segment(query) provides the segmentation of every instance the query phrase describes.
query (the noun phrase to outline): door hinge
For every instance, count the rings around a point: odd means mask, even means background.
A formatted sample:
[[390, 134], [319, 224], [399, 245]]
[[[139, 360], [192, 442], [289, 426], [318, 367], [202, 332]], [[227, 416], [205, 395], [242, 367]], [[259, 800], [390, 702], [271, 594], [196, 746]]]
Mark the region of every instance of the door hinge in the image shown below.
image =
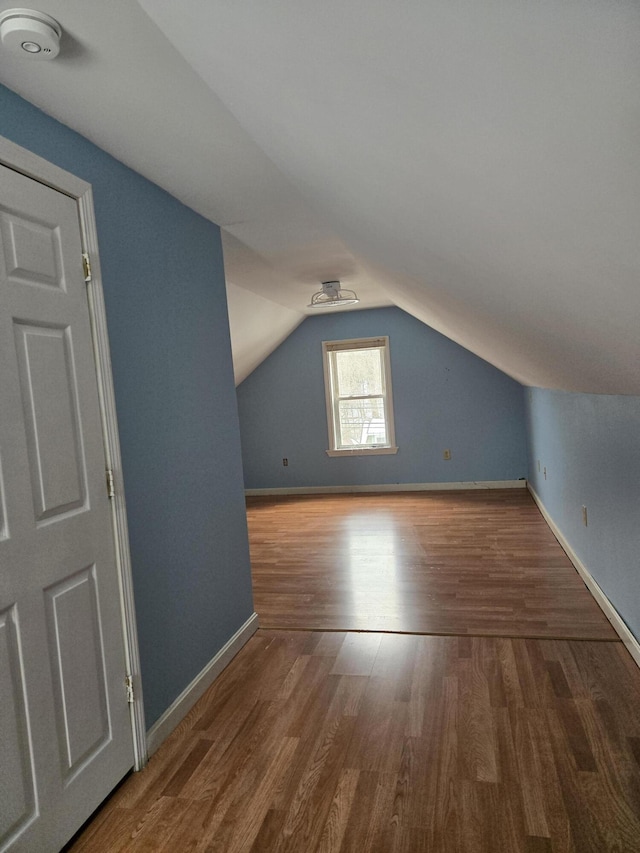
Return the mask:
[[115, 498], [115, 487], [114, 474], [112, 468], [107, 468], [106, 473], [107, 495], [109, 499]]
[[92, 279], [92, 275], [90, 258], [87, 252], [82, 253], [82, 258], [84, 278], [85, 282], [89, 283]]
[[126, 675], [125, 678], [126, 695], [128, 704], [133, 704], [135, 700], [134, 694], [133, 683], [133, 679], [131, 675]]

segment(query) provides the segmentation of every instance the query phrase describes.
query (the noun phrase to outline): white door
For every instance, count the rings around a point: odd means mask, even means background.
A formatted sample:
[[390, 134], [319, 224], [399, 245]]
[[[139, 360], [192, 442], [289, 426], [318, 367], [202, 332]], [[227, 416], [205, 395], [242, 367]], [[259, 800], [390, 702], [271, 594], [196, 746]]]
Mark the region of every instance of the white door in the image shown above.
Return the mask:
[[105, 456], [86, 289], [82, 268], [82, 250], [77, 202], [72, 198], [0, 165], [0, 851], [57, 852], [133, 765], [132, 733], [126, 697], [123, 631], [110, 509], [105, 482]]

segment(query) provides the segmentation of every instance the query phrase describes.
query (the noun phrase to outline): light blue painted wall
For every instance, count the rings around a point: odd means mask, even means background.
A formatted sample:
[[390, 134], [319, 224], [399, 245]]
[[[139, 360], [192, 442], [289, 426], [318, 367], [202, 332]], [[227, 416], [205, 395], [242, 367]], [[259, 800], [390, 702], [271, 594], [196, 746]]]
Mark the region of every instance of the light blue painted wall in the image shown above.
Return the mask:
[[[246, 488], [261, 488], [519, 479], [527, 476], [526, 438], [523, 387], [503, 373], [396, 307], [309, 317], [237, 388]], [[321, 341], [378, 336], [389, 334], [398, 455], [328, 458], [328, 442]], [[443, 449], [451, 449], [452, 461], [443, 461]], [[289, 458], [289, 467], [282, 467], [282, 457]]]
[[[526, 395], [530, 461], [530, 481], [555, 523], [579, 558], [601, 587], [636, 637], [640, 639], [640, 397], [594, 395], [530, 388]], [[582, 524], [582, 505], [588, 508], [588, 527]], [[548, 473], [545, 481], [543, 473], [545, 466]]]
[[123, 460], [147, 723], [153, 723], [253, 612], [236, 400], [232, 368], [220, 234], [215, 226], [83, 138], [0, 86], [0, 134], [89, 182], [93, 185]]

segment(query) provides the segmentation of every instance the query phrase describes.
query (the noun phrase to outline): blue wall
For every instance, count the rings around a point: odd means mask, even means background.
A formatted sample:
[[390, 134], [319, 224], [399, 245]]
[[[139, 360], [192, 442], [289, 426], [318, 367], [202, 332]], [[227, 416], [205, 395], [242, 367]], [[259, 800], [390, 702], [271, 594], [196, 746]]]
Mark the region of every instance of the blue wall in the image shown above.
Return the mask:
[[80, 177], [93, 186], [123, 460], [147, 723], [152, 724], [253, 612], [238, 426], [219, 229], [83, 138], [0, 86], [0, 134]]
[[[593, 395], [530, 388], [527, 394], [527, 413], [530, 455], [530, 482], [555, 523], [579, 558], [601, 587], [636, 637], [640, 639], [640, 397]], [[587, 506], [588, 526], [582, 524], [582, 505]], [[543, 473], [545, 466], [548, 473], [545, 481]]]
[[[246, 488], [322, 486], [516, 479], [527, 476], [526, 438], [523, 388], [516, 381], [396, 307], [310, 316], [237, 388]], [[389, 334], [393, 390], [397, 455], [389, 455], [328, 458], [328, 442], [321, 341], [378, 336]], [[451, 449], [451, 461], [443, 461], [443, 449]], [[289, 459], [288, 467], [282, 466], [282, 457]]]

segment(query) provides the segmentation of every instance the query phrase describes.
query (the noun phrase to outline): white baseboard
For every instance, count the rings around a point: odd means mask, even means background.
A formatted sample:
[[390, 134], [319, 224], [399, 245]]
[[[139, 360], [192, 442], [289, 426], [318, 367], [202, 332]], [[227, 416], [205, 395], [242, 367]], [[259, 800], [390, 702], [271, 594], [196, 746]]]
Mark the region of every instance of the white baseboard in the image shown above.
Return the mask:
[[433, 491], [488, 489], [526, 488], [526, 480], [520, 480], [443, 482], [437, 483], [403, 483], [368, 485], [307, 486], [295, 487], [252, 489], [245, 489], [245, 496], [287, 495], [357, 493], [388, 492]]
[[549, 514], [544, 505], [532, 486], [528, 484], [528, 489], [545, 520], [576, 569], [598, 604], [636, 663], [640, 668], [640, 644], [628, 627], [612, 603], [572, 548]]
[[149, 756], [153, 754], [183, 719], [217, 677], [255, 632], [258, 628], [258, 615], [255, 611], [252, 615], [185, 689], [147, 732], [147, 747]]

